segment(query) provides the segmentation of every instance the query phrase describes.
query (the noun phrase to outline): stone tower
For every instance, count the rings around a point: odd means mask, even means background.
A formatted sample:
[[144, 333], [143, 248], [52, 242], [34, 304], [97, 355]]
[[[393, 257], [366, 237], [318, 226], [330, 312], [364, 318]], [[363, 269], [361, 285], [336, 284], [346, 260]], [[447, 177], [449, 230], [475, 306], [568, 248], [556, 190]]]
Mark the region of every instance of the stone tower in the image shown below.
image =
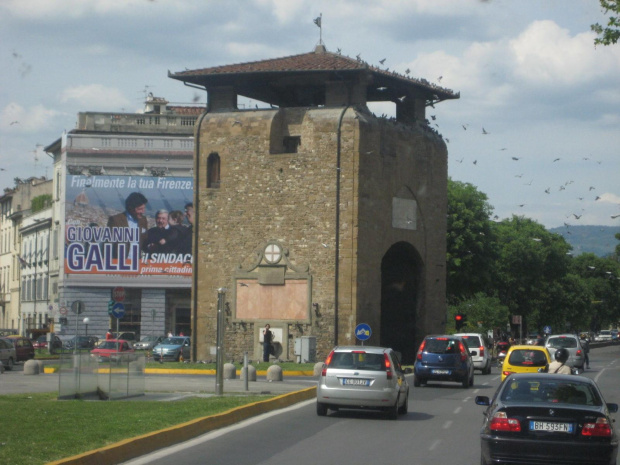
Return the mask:
[[[430, 83], [373, 67], [367, 63], [329, 52], [320, 44], [313, 52], [282, 58], [173, 73], [169, 76], [208, 91], [208, 107], [195, 126], [195, 217], [192, 327], [194, 360], [214, 359], [216, 339], [218, 288], [226, 288], [225, 357], [239, 359], [246, 350], [254, 359], [261, 356], [262, 327], [269, 322], [274, 333], [277, 358], [295, 360], [294, 340], [303, 336], [316, 336], [316, 360], [322, 360], [334, 345], [359, 344], [354, 330], [359, 323], [367, 323], [373, 332], [365, 344], [390, 346], [411, 360], [423, 335], [444, 330], [446, 315], [445, 289], [447, 186], [447, 147], [426, 119], [425, 108], [460, 95]], [[368, 109], [367, 102], [394, 102], [396, 118], [377, 117]], [[237, 104], [238, 95], [264, 103], [255, 108], [239, 109]]]

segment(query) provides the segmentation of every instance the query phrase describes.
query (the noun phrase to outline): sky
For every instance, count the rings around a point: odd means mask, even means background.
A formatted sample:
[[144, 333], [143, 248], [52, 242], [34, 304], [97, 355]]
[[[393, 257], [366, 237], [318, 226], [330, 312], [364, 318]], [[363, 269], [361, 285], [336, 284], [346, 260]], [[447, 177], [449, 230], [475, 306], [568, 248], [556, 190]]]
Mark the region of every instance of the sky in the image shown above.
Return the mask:
[[[206, 94], [167, 77], [172, 72], [295, 55], [312, 51], [321, 38], [328, 50], [354, 58], [358, 55], [367, 63], [421, 78], [461, 93], [460, 99], [445, 101], [428, 110], [429, 120], [446, 140], [449, 154], [449, 175], [453, 180], [470, 183], [487, 196], [496, 221], [516, 215], [528, 217], [549, 228], [567, 225], [603, 225], [620, 227], [620, 44], [595, 47], [590, 24], [608, 22], [597, 0], [105, 0], [1, 0], [0, 11], [0, 188], [13, 187], [15, 177], [51, 176], [51, 159], [42, 149], [76, 126], [78, 111], [140, 112], [148, 92], [176, 104], [206, 103]], [[371, 108], [377, 115], [393, 113], [393, 104], [376, 104]], [[321, 30], [312, 21], [322, 14]], [[240, 102], [253, 107], [256, 102]]]

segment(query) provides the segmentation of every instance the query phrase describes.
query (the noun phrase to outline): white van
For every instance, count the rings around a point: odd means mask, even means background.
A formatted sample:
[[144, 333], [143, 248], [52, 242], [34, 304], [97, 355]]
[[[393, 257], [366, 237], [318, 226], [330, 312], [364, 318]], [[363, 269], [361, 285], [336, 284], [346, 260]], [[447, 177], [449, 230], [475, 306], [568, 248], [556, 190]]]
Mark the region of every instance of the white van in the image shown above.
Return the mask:
[[491, 374], [492, 356], [491, 351], [492, 347], [489, 341], [485, 335], [478, 333], [457, 333], [456, 336], [460, 336], [465, 342], [467, 345], [474, 363], [474, 369], [482, 371], [482, 374]]

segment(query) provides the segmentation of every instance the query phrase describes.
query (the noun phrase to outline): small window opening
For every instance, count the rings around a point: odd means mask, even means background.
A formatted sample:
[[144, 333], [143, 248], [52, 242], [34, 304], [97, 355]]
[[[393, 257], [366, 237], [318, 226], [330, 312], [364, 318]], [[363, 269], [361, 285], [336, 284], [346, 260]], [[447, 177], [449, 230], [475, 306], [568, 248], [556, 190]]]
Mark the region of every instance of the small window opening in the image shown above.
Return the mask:
[[220, 156], [216, 153], [211, 153], [208, 158], [207, 163], [207, 188], [220, 188]]
[[283, 138], [283, 142], [284, 152], [287, 153], [296, 153], [298, 152], [298, 148], [301, 144], [301, 137], [299, 136], [286, 136]]

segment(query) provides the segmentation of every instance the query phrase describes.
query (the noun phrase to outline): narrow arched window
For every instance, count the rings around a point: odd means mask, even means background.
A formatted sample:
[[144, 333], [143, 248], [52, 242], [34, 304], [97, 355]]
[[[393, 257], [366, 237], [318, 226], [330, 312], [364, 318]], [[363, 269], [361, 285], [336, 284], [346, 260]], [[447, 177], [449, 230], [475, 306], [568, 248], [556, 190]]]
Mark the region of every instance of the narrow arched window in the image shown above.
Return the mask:
[[207, 163], [207, 188], [220, 188], [220, 156], [216, 153], [211, 153], [208, 158]]

